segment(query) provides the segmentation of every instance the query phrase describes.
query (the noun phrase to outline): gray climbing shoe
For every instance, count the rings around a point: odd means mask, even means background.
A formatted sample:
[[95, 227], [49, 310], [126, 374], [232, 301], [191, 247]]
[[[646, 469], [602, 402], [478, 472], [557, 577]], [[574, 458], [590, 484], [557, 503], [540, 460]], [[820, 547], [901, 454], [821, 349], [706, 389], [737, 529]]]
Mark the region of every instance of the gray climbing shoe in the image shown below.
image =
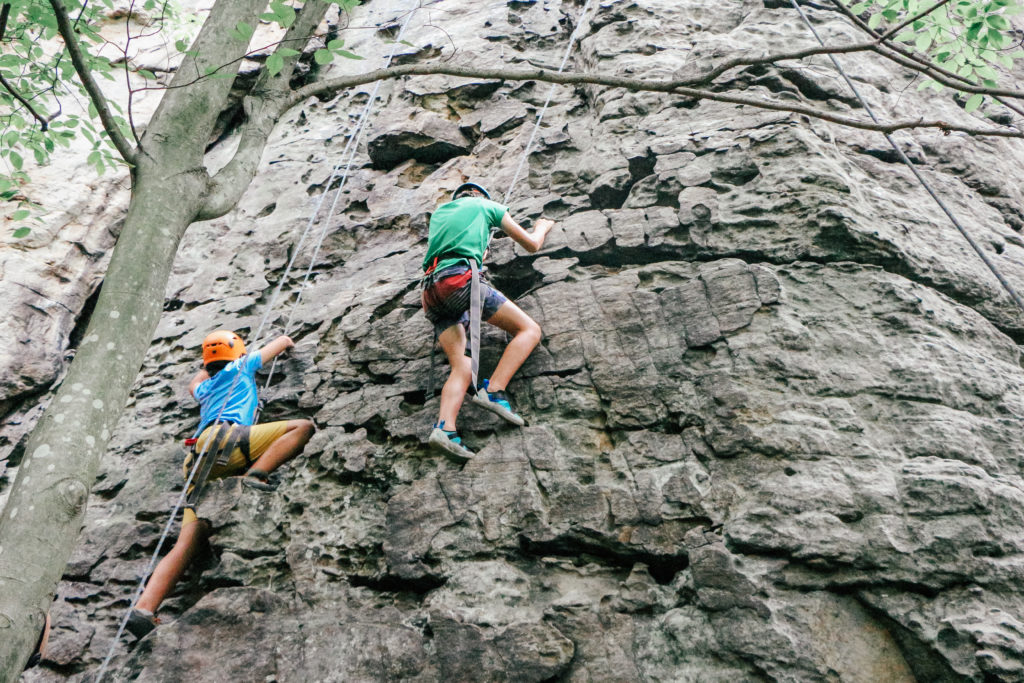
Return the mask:
[[474, 453], [464, 446], [461, 442], [461, 439], [455, 431], [449, 432], [436, 425], [432, 430], [428, 439], [428, 443], [433, 449], [442, 451], [450, 459], [460, 464], [466, 462], [474, 457]]
[[501, 390], [490, 392], [488, 389], [488, 380], [484, 380], [482, 384], [472, 396], [471, 401], [475, 404], [498, 415], [507, 421], [515, 425], [520, 427], [525, 425], [525, 420], [513, 411], [507, 396], [505, 392]]

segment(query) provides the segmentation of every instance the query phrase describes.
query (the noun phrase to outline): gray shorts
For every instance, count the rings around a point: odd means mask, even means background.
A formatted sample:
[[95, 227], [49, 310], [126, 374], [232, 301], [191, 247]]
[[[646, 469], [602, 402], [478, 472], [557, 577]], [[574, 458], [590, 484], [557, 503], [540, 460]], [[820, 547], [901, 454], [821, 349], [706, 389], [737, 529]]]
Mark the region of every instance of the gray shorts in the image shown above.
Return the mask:
[[[422, 299], [425, 316], [433, 323], [436, 336], [455, 324], [462, 324], [468, 328], [471, 291], [471, 273], [468, 265], [458, 264], [426, 276]], [[508, 299], [499, 291], [493, 288], [487, 280], [484, 271], [480, 271], [480, 291], [482, 306], [482, 320], [486, 321], [493, 316]]]

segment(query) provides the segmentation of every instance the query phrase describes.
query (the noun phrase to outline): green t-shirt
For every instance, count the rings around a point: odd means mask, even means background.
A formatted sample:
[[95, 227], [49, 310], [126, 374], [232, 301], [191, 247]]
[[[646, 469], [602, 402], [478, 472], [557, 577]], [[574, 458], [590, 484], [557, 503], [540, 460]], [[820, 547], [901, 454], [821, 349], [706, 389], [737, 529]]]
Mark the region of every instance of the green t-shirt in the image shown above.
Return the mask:
[[508, 208], [490, 200], [480, 197], [463, 197], [442, 205], [433, 213], [430, 220], [427, 252], [423, 262], [424, 271], [430, 268], [436, 256], [446, 255], [437, 264], [437, 271], [456, 264], [464, 259], [473, 258], [480, 266], [489, 242], [491, 228], [499, 227]]

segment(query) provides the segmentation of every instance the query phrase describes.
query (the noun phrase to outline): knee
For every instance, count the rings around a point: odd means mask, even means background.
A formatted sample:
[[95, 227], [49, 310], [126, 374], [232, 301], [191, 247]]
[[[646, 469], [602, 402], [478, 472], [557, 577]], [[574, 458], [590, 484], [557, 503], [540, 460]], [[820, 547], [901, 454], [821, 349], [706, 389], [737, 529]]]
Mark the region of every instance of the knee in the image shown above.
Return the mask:
[[304, 445], [309, 441], [315, 431], [315, 425], [311, 420], [305, 419], [303, 420], [298, 420], [299, 424], [296, 429], [297, 429], [300, 442]]
[[541, 341], [542, 331], [538, 323], [531, 319], [530, 318], [529, 324], [524, 327], [521, 333], [527, 339], [532, 342], [532, 345], [535, 346]]

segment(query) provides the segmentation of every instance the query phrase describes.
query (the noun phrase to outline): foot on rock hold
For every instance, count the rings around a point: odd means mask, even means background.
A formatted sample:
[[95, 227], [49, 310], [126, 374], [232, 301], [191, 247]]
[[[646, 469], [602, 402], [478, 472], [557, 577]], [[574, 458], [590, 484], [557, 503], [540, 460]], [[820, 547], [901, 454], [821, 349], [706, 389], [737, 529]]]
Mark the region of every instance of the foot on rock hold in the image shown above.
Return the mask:
[[483, 383], [472, 396], [471, 400], [475, 404], [498, 415], [507, 421], [517, 426], [524, 426], [525, 420], [513, 411], [507, 396], [503, 390], [489, 391], [488, 386], [489, 380], [484, 380]]
[[151, 612], [147, 610], [139, 608], [133, 608], [126, 625], [126, 629], [138, 639], [141, 639], [149, 633], [160, 623], [158, 618]]
[[262, 491], [275, 491], [278, 487], [269, 481], [269, 474], [263, 470], [250, 469], [245, 475], [242, 480], [242, 485]]
[[448, 431], [443, 429], [443, 422], [433, 428], [428, 439], [428, 444], [436, 450], [440, 450], [450, 459], [458, 463], [463, 463], [473, 458], [474, 454], [462, 444], [461, 439], [455, 431]]

